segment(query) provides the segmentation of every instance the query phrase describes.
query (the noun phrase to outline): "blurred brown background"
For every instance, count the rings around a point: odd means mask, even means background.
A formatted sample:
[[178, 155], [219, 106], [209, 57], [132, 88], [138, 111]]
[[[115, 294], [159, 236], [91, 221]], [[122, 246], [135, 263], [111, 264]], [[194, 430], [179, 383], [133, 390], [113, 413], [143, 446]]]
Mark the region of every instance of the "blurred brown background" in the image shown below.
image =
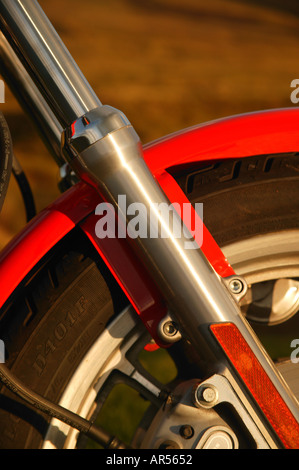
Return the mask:
[[[122, 110], [132, 122], [144, 143], [189, 126], [228, 115], [262, 109], [293, 106], [290, 100], [292, 79], [299, 78], [298, 64], [299, 38], [299, 2], [295, 0], [214, 0], [127, 0], [40, 0], [42, 6], [103, 103], [114, 106]], [[7, 88], [6, 103], [1, 106], [9, 123], [13, 137], [15, 153], [21, 162], [32, 185], [38, 211], [58, 196], [58, 171], [31, 124], [29, 118], [25, 117]], [[22, 200], [12, 177], [7, 199], [0, 217], [0, 246], [4, 245], [25, 223]]]

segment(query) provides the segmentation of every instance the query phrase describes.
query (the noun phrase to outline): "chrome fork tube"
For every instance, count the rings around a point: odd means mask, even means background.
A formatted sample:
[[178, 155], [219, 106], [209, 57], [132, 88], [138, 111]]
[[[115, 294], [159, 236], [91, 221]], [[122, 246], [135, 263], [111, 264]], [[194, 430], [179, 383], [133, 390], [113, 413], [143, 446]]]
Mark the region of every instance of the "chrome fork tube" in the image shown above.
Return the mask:
[[63, 128], [70, 124], [77, 118], [92, 109], [102, 104], [99, 100], [81, 72], [36, 0], [0, 0], [0, 21], [1, 29], [41, 92]]
[[[211, 323], [224, 322], [232, 322], [237, 326], [264, 369], [298, 421], [298, 408], [288, 389], [248, 325], [243, 319], [236, 303], [229, 294], [225, 285], [212, 268], [200, 249], [186, 249], [186, 242], [190, 242], [189, 234], [177, 238], [171, 230], [174, 225], [182, 222], [175, 212], [169, 212], [171, 221], [165, 219], [163, 212], [155, 211], [156, 204], [169, 204], [168, 200], [155, 180], [143, 160], [140, 140], [126, 117], [118, 111], [108, 106], [102, 106], [67, 52], [53, 29], [34, 0], [1, 0], [0, 5], [1, 20], [7, 36], [13, 39], [11, 43], [20, 56], [25, 58], [24, 63], [32, 77], [37, 83], [61, 125], [67, 130], [63, 134], [66, 158], [80, 177], [97, 188], [108, 202], [118, 209], [118, 195], [125, 195], [127, 207], [140, 202], [146, 209], [147, 227], [151, 223], [169, 229], [168, 236], [156, 238], [147, 237], [132, 240], [132, 245], [141, 257], [163, 295], [171, 313], [178, 324], [181, 332], [201, 353], [205, 353], [209, 359], [219, 360], [220, 354], [216, 348], [208, 327]], [[123, 214], [126, 224], [131, 220], [126, 209]]]
[[59, 167], [66, 163], [61, 154], [61, 135], [63, 130], [55, 115], [51, 110], [38, 89], [2, 33], [0, 31], [0, 70], [1, 74], [24, 110], [28, 113], [36, 125], [37, 130], [40, 132], [42, 139], [54, 158]]

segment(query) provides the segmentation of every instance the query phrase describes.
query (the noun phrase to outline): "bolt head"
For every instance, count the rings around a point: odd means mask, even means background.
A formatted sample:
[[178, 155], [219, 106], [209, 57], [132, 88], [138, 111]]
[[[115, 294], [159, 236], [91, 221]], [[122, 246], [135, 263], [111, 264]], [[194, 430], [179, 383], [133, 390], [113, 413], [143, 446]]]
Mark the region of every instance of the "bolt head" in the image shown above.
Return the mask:
[[242, 292], [243, 288], [243, 283], [238, 279], [232, 279], [229, 285], [231, 290], [234, 294], [238, 294]]
[[183, 425], [182, 427], [181, 425], [180, 432], [179, 430], [181, 436], [185, 439], [191, 439], [194, 435], [194, 430], [192, 426], [190, 425]]
[[165, 335], [170, 336], [174, 336], [177, 332], [178, 331], [176, 325], [171, 321], [167, 321], [163, 326], [163, 331]]
[[205, 403], [210, 403], [214, 402], [217, 396], [216, 392], [213, 388], [209, 387], [207, 387], [202, 391], [202, 395], [201, 396]]
[[203, 385], [199, 385], [195, 390], [195, 396], [194, 394], [195, 401], [194, 401], [196, 406], [201, 407], [210, 408], [214, 406], [217, 402], [218, 400], [218, 392], [216, 388], [212, 385], [205, 384]]

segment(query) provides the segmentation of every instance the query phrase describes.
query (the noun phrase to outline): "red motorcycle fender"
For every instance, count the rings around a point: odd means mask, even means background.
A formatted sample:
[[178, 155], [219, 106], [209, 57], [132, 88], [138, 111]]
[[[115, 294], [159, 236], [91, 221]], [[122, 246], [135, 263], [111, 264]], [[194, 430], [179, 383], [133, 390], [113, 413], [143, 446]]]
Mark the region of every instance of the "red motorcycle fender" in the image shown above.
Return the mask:
[[14, 290], [30, 271], [42, 258], [52, 248], [79, 223], [85, 217], [90, 213], [89, 203], [91, 191], [84, 184], [80, 183], [65, 193], [56, 201], [40, 213], [26, 225], [24, 229], [2, 250], [0, 257], [0, 280], [1, 284], [0, 297], [0, 306], [2, 307]]
[[199, 162], [228, 159], [242, 158], [248, 156], [297, 152], [299, 147], [299, 135], [298, 131], [299, 117], [299, 108], [289, 108], [256, 112], [238, 115], [205, 123], [165, 137], [146, 146], [145, 159], [153, 174], [157, 175], [163, 173], [167, 168]]
[[[124, 239], [112, 238], [99, 239], [94, 232], [96, 223], [95, 208], [102, 201], [97, 192], [83, 183], [78, 183], [47, 208], [35, 217], [25, 228], [2, 252], [0, 258], [0, 307], [4, 304], [17, 286], [48, 251], [76, 226], [80, 226], [109, 268], [119, 284], [146, 325], [152, 332], [159, 321], [165, 315], [166, 309], [162, 298], [157, 288], [149, 278], [143, 266], [133, 253]], [[242, 115], [215, 121], [188, 129], [166, 137], [144, 147], [144, 157], [151, 171], [172, 203], [184, 204], [188, 200], [173, 178], [167, 171], [171, 167], [215, 160], [220, 160], [267, 154], [296, 152], [299, 147], [299, 108], [291, 108]], [[235, 273], [211, 235], [203, 225], [203, 242], [201, 248], [218, 274], [225, 277]]]

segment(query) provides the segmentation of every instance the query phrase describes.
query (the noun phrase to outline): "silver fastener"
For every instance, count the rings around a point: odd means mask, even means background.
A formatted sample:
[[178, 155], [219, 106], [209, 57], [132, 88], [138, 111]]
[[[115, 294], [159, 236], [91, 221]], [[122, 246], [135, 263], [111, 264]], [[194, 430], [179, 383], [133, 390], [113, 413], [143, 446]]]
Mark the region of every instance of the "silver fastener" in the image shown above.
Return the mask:
[[210, 408], [214, 406], [217, 403], [218, 399], [218, 393], [217, 388], [210, 384], [204, 384], [196, 387], [194, 395], [194, 402], [197, 407], [201, 407]]
[[233, 292], [231, 293], [237, 294], [241, 293], [244, 287], [242, 282], [239, 279], [235, 278], [236, 279], [232, 279], [229, 284], [230, 290]]
[[179, 341], [181, 338], [181, 333], [180, 333], [177, 325], [173, 320], [170, 315], [166, 315], [160, 322], [157, 328], [157, 332], [161, 340], [167, 343], [173, 343]]
[[178, 330], [174, 322], [170, 321], [167, 321], [163, 326], [163, 331], [166, 336], [170, 336], [171, 337], [177, 334]]

